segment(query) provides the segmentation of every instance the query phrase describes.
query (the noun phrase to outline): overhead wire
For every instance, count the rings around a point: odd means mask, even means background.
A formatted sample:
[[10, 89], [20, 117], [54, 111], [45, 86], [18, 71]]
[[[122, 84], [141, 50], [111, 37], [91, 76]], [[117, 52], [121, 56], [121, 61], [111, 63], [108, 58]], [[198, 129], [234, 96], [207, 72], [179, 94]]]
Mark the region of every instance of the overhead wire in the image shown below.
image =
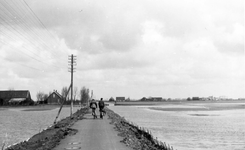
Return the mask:
[[[40, 70], [41, 69], [35, 68], [35, 67], [31, 67], [32, 66], [24, 65], [24, 64], [22, 64], [15, 61], [16, 62], [10, 61], [11, 63], [14, 63], [28, 68], [34, 69], [42, 72], [46, 72], [44, 70]], [[9, 45], [10, 47], [15, 48], [12, 45]], [[0, 55], [0, 57], [2, 57], [3, 59], [6, 59], [4, 57]], [[2, 43], [5, 43], [6, 44], [5, 42], [3, 42], [2, 40], [0, 42]], [[19, 52], [20, 54], [23, 54]], [[39, 61], [39, 60], [36, 60]], [[17, 52], [18, 52], [18, 51]], [[31, 57], [31, 56], [30, 56]], [[34, 59], [35, 59], [35, 58]]]
[[[39, 18], [34, 12], [25, 0], [23, 0], [23, 1], [27, 7], [28, 7], [30, 11], [35, 17], [39, 22], [45, 29], [49, 34], [52, 38], [53, 36], [53, 39], [56, 39], [54, 35], [51, 33], [50, 32], [47, 28]], [[56, 41], [55, 40], [56, 44], [58, 44], [60, 43], [56, 43], [58, 42]]]
[[[55, 56], [56, 55], [52, 52], [52, 47], [48, 47], [46, 43], [47, 43], [47, 39], [44, 43], [44, 40], [40, 38], [42, 36], [37, 35], [37, 34], [33, 29], [33, 27], [31, 27], [29, 28], [25, 22], [24, 23], [23, 19], [18, 20], [18, 22], [16, 21], [19, 17], [20, 18], [22, 17], [20, 16], [21, 10], [20, 12], [16, 12], [18, 11], [12, 8], [11, 7], [9, 3], [4, 0], [6, 3], [6, 5], [2, 3], [2, 4], [5, 8], [10, 14], [11, 15], [15, 18], [14, 21], [15, 22], [20, 24], [23, 28], [22, 28], [24, 31], [24, 33], [27, 33], [27, 30], [35, 35], [33, 38], [38, 39], [43, 42], [39, 44], [46, 48], [51, 50], [50, 52]], [[44, 33], [43, 35], [45, 35]], [[11, 16], [10, 17], [11, 19]]]
[[[17, 37], [21, 38], [20, 36], [24, 37], [25, 38], [25, 42], [28, 41], [26, 42], [32, 45], [37, 48], [37, 47], [34, 42], [29, 41], [28, 36], [32, 36], [26, 33], [24, 28], [23, 24], [21, 28], [21, 26], [18, 26], [18, 29], [22, 29], [23, 33], [22, 33], [18, 30], [14, 27], [9, 22], [4, 20], [5, 18], [0, 17], [1, 19], [2, 20], [7, 24], [7, 26], [3, 24], [2, 25], [10, 31], [15, 31], [15, 33], [19, 33], [17, 35], [19, 34], [19, 36]], [[11, 16], [8, 15], [12, 15], [14, 18], [13, 22], [14, 21], [15, 23], [19, 23], [17, 22], [16, 21], [16, 16], [18, 16], [17, 12], [16, 12], [12, 10], [12, 13], [9, 7], [11, 6], [9, 5], [7, 6], [2, 3], [1, 3], [5, 10], [7, 10], [9, 13], [4, 12], [8, 18], [9, 17], [11, 20]], [[24, 53], [33, 59], [35, 59], [35, 60], [40, 62], [45, 63], [45, 62], [39, 60], [31, 56], [26, 53]], [[27, 50], [37, 56], [38, 56], [38, 55], [31, 51], [27, 48], [24, 48]], [[9, 25], [12, 29], [12, 30], [8, 28], [10, 27], [8, 27]], [[28, 30], [28, 26], [25, 25], [25, 26]], [[9, 37], [13, 39], [13, 38], [9, 36]], [[43, 22], [42, 25], [44, 26]], [[33, 29], [32, 32], [34, 32]], [[33, 10], [32, 12], [34, 13]], [[41, 23], [40, 19], [39, 20]], [[23, 21], [22, 23], [24, 23]], [[36, 34], [35, 32], [34, 34]], [[47, 31], [47, 28], [46, 29]], [[52, 51], [51, 52], [52, 54]]]
[[[25, 53], [28, 57], [29, 57], [39, 62], [46, 63], [47, 65], [47, 63], [36, 58], [25, 52], [21, 51], [16, 51], [19, 52]], [[2, 31], [0, 32], [6, 36], [4, 37], [8, 37], [12, 40], [14, 41], [19, 39], [16, 39], [17, 36], [19, 37], [19, 35], [15, 36], [13, 37], [9, 35]], [[30, 52], [36, 56], [39, 56], [37, 55], [29, 49], [28, 48], [27, 49], [25, 45], [21, 46], [26, 48], [25, 49]], [[14, 28], [12, 29], [16, 30], [17, 32], [19, 31]], [[9, 26], [6, 27], [4, 24], [3, 26], [5, 26], [5, 28], [9, 28], [7, 27]], [[0, 17], [1, 21], [2, 19], [2, 17]], [[49, 63], [48, 65], [50, 65]]]
[[[1, 23], [4, 27], [10, 31], [11, 31], [12, 28], [12, 31], [14, 31], [18, 33], [17, 35], [16, 33], [16, 37], [20, 37], [19, 38], [22, 40], [26, 39], [24, 40], [28, 40], [26, 42], [31, 44], [35, 46], [36, 48], [35, 44], [36, 43], [34, 43], [25, 36], [27, 35], [22, 34], [18, 29], [12, 26], [10, 25], [12, 24], [10, 24], [4, 20], [5, 19], [0, 16], [0, 19], [8, 25], [7, 27], [5, 24]], [[30, 50], [29, 50], [28, 51], [30, 52], [34, 55], [38, 57], [40, 56], [36, 54], [32, 51]], [[25, 39], [22, 39], [21, 39], [20, 35], [21, 36]], [[11, 28], [10, 30], [9, 27], [11, 27]]]
[[[37, 61], [41, 63], [43, 63], [47, 65], [51, 65], [50, 64], [47, 63], [36, 58], [25, 52], [21, 51], [16, 51], [19, 53], [26, 56], [31, 58], [32, 59]], [[14, 49], [16, 48], [12, 46], [12, 45], [2, 41], [2, 39], [0, 42], [4, 44], [8, 44], [8, 46], [12, 47]], [[4, 36], [11, 38], [9, 39], [14, 40], [13, 37], [10, 36], [5, 34], [6, 33], [2, 32], [1, 33], [6, 35]], [[59, 66], [52, 65], [50, 66], [53, 67], [60, 69], [63, 69]], [[24, 47], [26, 49], [28, 48], [25, 46], [21, 46]]]
[[[35, 33], [37, 37], [38, 38], [42, 41], [49, 50], [51, 50], [50, 52], [54, 54], [55, 56], [55, 54], [51, 51], [55, 49], [51, 46], [49, 45], [58, 45], [58, 42], [57, 42], [55, 37], [53, 36], [49, 36], [50, 33], [48, 31], [48, 34], [44, 32], [42, 33], [43, 30], [42, 30], [38, 30], [35, 26], [39, 25], [40, 27], [40, 29], [42, 29], [42, 27], [39, 22], [35, 21], [32, 16], [34, 15], [27, 15], [32, 13], [31, 12], [29, 13], [27, 12], [28, 8], [27, 9], [23, 8], [21, 4], [17, 3], [18, 2], [22, 2], [20, 1], [14, 2], [9, 0], [14, 6], [15, 4], [15, 7], [20, 11], [18, 12], [22, 12], [24, 13], [23, 16], [27, 17], [28, 17], [30, 22], [33, 26], [34, 28], [30, 28], [36, 31], [38, 32], [36, 33]], [[46, 37], [45, 41], [40, 37], [43, 37], [44, 36]], [[24, 17], [20, 19], [23, 20], [24, 20], [24, 18]], [[47, 30], [46, 28], [45, 32]], [[53, 42], [56, 41], [56, 43]], [[38, 34], [39, 33], [41, 34]], [[48, 39], [50, 40], [47, 40]]]

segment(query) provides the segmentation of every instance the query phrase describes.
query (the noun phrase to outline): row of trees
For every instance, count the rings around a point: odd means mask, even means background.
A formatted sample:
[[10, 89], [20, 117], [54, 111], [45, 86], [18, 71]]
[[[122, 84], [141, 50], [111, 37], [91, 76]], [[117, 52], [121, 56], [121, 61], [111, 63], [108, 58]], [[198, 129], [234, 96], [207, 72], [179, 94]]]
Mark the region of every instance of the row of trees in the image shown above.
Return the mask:
[[[73, 92], [73, 100], [78, 100], [78, 99], [82, 102], [80, 103], [84, 103], [88, 102], [88, 101], [90, 97], [90, 93], [89, 95], [90, 90], [88, 88], [84, 87], [82, 87], [78, 92], [78, 88], [76, 87], [74, 87]], [[67, 96], [69, 101], [70, 98], [71, 100], [70, 95], [69, 93], [68, 96], [67, 93], [68, 93], [68, 87], [63, 87], [61, 91], [62, 98], [63, 97], [64, 97], [67, 95]]]
[[44, 94], [46, 93], [42, 92], [39, 91], [36, 96], [37, 98], [37, 103], [40, 104], [46, 104], [47, 102], [47, 100], [48, 96], [53, 92], [49, 92], [49, 94]]
[[[75, 103], [75, 104], [80, 102], [82, 104], [87, 103], [90, 97], [90, 93], [89, 95], [90, 90], [88, 88], [84, 87], [82, 87], [78, 92], [78, 88], [76, 87], [74, 87], [73, 92], [73, 99]], [[40, 104], [47, 104], [47, 100], [48, 96], [52, 94], [52, 92], [49, 92], [49, 94], [45, 94], [44, 92], [38, 92], [36, 96], [37, 98], [37, 103]], [[67, 100], [65, 104], [70, 104], [70, 93], [68, 93], [68, 90], [69, 88], [65, 86], [63, 87], [62, 88], [60, 93], [63, 98], [67, 97], [66, 101]]]

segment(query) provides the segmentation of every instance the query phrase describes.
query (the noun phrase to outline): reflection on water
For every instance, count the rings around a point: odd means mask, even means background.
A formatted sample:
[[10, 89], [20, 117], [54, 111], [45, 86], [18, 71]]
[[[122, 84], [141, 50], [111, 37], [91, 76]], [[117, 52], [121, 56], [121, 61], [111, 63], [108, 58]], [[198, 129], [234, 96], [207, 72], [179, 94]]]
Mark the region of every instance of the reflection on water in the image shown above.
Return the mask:
[[[181, 150], [204, 150], [208, 149], [217, 150], [230, 150], [234, 149], [239, 150], [245, 150], [245, 109], [214, 111], [194, 111], [173, 111], [164, 111], [152, 110], [145, 107], [115, 106], [109, 108], [129, 120], [132, 121], [140, 126], [147, 128], [152, 132], [154, 136], [158, 138], [158, 139], [171, 145], [176, 149]], [[187, 107], [187, 106], [180, 105], [180, 108]], [[172, 107], [169, 105], [167, 106], [160, 106], [163, 107]], [[176, 105], [173, 107], [177, 107]]]
[[[45, 129], [53, 123], [56, 116], [58, 112], [58, 108], [52, 110], [40, 111], [21, 111], [24, 109], [13, 108], [15, 109], [10, 109], [0, 110], [0, 148], [2, 144], [4, 141], [7, 145], [11, 145], [13, 144], [27, 139], [42, 130]], [[65, 106], [62, 110], [59, 118], [64, 118], [70, 115], [70, 108], [66, 107]], [[75, 111], [80, 107], [74, 107], [74, 111]]]

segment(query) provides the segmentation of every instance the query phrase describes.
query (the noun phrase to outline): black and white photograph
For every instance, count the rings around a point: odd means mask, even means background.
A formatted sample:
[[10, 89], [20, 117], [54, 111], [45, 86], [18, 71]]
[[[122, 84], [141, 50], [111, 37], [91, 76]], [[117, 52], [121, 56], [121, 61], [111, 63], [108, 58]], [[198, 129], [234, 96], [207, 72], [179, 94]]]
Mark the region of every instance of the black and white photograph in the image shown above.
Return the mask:
[[71, 149], [92, 150], [245, 150], [245, 49], [244, 45], [245, 1], [241, 0], [0, 0], [0, 150], [67, 150]]

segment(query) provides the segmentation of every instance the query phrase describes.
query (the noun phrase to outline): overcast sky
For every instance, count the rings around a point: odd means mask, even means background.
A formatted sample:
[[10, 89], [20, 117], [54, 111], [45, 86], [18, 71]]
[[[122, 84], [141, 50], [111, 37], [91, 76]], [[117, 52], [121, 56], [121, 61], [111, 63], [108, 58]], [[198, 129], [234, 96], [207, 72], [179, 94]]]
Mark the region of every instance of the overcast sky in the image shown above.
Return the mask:
[[77, 68], [74, 74], [74, 84], [80, 89], [83, 85], [93, 91], [95, 98], [106, 98], [121, 96], [139, 99], [143, 97], [158, 96], [165, 98], [184, 98], [196, 96], [202, 97], [213, 96], [224, 96], [234, 98], [245, 97], [245, 66], [244, 43], [244, 0], [238, 0], [118, 0], [24, 0], [0, 0], [0, 89], [30, 90], [33, 99], [35, 100], [38, 91], [47, 93], [54, 90], [61, 91], [62, 86], [70, 86], [70, 75], [68, 71], [68, 55], [73, 54], [77, 56]]

